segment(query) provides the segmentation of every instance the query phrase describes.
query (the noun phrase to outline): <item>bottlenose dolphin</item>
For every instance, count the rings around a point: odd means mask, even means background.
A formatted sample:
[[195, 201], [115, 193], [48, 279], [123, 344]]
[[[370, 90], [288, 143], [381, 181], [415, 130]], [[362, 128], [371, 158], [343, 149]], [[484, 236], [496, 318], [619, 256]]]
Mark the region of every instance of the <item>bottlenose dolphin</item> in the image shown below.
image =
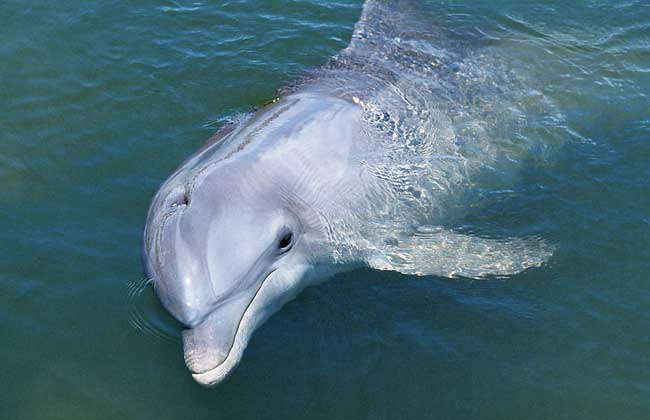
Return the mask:
[[[182, 333], [185, 361], [196, 382], [209, 386], [221, 382], [238, 364], [253, 332], [271, 315], [305, 288], [343, 271], [363, 266], [415, 275], [480, 278], [493, 275], [507, 276], [546, 262], [552, 251], [541, 239], [485, 238], [442, 227], [462, 204], [463, 193], [479, 175], [501, 163], [510, 164], [516, 148], [494, 146], [495, 115], [515, 113], [513, 95], [490, 92], [495, 79], [489, 79], [480, 60], [469, 61], [453, 51], [453, 46], [399, 1], [367, 1], [348, 47], [331, 59], [329, 63], [238, 124], [221, 129], [204, 148], [188, 159], [161, 187], [149, 208], [143, 244], [146, 270], [164, 307], [187, 328]], [[496, 74], [498, 65], [488, 70]], [[490, 99], [481, 103], [477, 96]]]

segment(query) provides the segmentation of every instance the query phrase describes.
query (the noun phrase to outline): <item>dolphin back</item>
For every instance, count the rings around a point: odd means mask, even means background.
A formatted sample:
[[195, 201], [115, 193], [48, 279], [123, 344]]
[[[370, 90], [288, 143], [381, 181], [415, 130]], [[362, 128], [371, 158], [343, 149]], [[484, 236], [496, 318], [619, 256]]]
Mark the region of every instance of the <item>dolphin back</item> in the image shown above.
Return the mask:
[[539, 266], [551, 256], [552, 248], [539, 238], [514, 239], [495, 234], [493, 238], [463, 235], [452, 228], [463, 216], [463, 210], [481, 199], [483, 193], [511, 188], [519, 182], [526, 164], [541, 163], [550, 156], [548, 149], [557, 148], [539, 126], [550, 118], [561, 122], [562, 117], [554, 106], [540, 93], [542, 89], [518, 56], [470, 31], [448, 27], [420, 2], [369, 0], [364, 5], [361, 17], [355, 27], [349, 46], [332, 58], [315, 83], [327, 86], [327, 90], [358, 104], [362, 110], [362, 131], [366, 134], [356, 148], [363, 178], [377, 187], [367, 196], [365, 209], [351, 211], [348, 220], [358, 219], [356, 248], [374, 250], [365, 257], [368, 264], [376, 268], [396, 270], [411, 274], [478, 277], [513, 274], [532, 266]]

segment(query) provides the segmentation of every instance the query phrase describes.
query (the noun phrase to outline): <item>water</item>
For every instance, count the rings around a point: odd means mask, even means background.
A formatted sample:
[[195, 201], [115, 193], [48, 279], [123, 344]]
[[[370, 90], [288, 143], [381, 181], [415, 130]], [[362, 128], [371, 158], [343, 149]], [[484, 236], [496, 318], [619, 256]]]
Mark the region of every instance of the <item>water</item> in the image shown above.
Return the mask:
[[276, 91], [346, 47], [362, 6], [355, 1], [184, 2], [90, 3], [68, 0], [51, 5], [9, 1], [0, 4], [0, 109], [0, 222], [2, 227], [0, 265], [0, 419], [168, 418], [354, 418], [645, 419], [650, 417], [650, 329], [650, 164], [650, 8], [643, 2], [578, 1], [546, 3], [443, 1], [422, 6], [463, 43], [475, 43], [506, 57], [558, 111], [556, 119], [539, 125], [537, 135], [555, 147], [535, 153], [508, 188], [500, 189], [483, 184], [481, 197], [459, 221], [474, 229], [537, 232], [557, 248], [548, 265], [505, 280], [467, 281], [358, 270], [306, 291], [256, 332], [235, 375], [218, 388], [206, 390], [194, 384], [183, 363], [177, 326], [166, 316], [143, 279], [139, 250], [145, 211], [159, 184], [224, 121], [272, 99]]

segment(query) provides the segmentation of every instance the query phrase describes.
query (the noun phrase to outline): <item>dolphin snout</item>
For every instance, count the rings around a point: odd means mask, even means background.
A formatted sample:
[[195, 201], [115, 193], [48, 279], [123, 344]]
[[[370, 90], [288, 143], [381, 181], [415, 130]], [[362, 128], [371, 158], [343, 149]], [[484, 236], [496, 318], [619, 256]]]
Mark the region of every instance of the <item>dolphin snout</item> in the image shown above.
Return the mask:
[[192, 373], [197, 374], [207, 372], [222, 363], [226, 358], [229, 352], [231, 344], [229, 334], [233, 333], [229, 331], [225, 334], [221, 334], [217, 319], [208, 320], [207, 319], [197, 326], [191, 329], [184, 330], [182, 334], [183, 340], [184, 359], [187, 367]]
[[190, 371], [195, 374], [200, 374], [210, 371], [223, 363], [229, 356], [242, 319], [250, 302], [250, 297], [245, 296], [239, 298], [231, 299], [223, 302], [207, 316], [202, 319], [200, 323], [191, 328], [184, 330], [182, 334], [185, 363]]

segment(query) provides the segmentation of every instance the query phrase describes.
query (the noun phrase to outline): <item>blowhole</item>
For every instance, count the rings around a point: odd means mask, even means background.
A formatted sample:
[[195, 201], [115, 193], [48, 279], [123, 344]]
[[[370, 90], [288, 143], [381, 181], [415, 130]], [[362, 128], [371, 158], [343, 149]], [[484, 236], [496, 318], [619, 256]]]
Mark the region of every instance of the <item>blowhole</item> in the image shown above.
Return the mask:
[[177, 207], [188, 206], [189, 204], [189, 192], [187, 188], [183, 188], [183, 190], [182, 191], [178, 191], [173, 195], [177, 195], [172, 199], [171, 207]]

